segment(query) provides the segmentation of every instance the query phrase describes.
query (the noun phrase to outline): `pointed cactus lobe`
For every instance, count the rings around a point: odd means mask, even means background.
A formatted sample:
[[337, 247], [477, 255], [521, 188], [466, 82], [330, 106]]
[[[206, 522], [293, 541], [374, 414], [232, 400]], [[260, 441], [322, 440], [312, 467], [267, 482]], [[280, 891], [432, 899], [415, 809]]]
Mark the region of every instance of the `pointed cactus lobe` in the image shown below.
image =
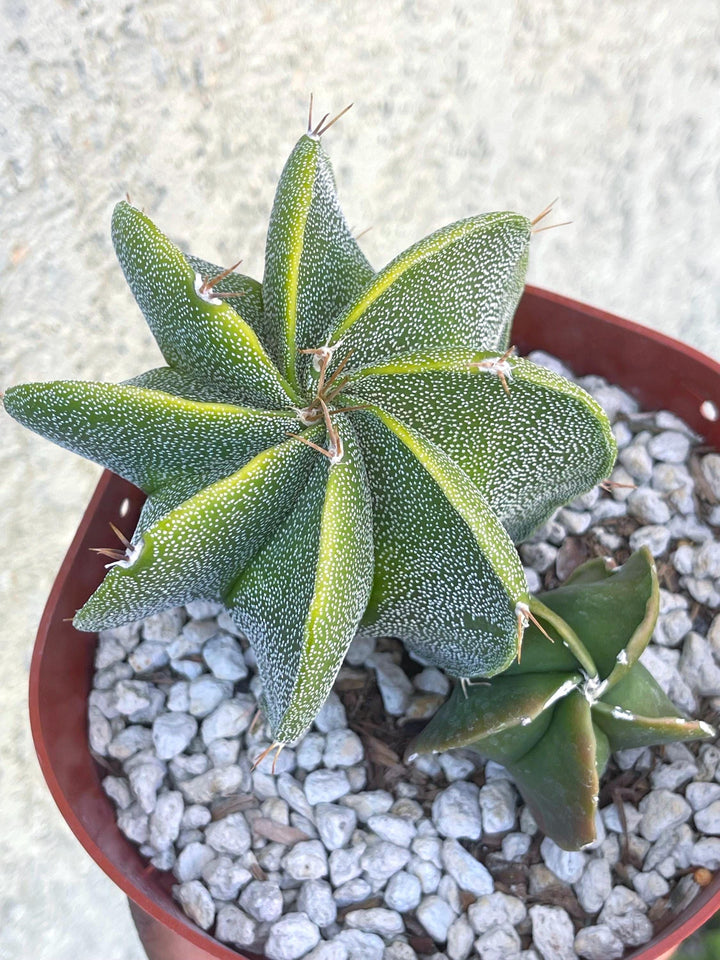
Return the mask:
[[375, 273], [342, 216], [329, 159], [321, 142], [322, 123], [300, 138], [282, 172], [269, 222], [263, 282], [180, 251], [146, 215], [125, 201], [116, 206], [111, 235], [123, 272], [166, 362], [119, 385], [62, 381], [9, 388], [4, 401], [7, 412], [31, 429], [127, 478], [148, 497], [126, 553], [112, 551], [107, 577], [74, 618], [78, 629], [97, 630], [139, 618], [197, 597], [223, 600], [256, 649], [267, 716], [278, 744], [298, 737], [315, 718], [356, 631], [397, 636], [426, 660], [461, 678], [496, 675], [517, 655], [530, 598], [514, 544], [558, 507], [609, 475], [616, 451], [606, 416], [584, 391], [508, 351], [512, 318], [523, 288], [533, 223], [518, 213], [498, 212], [468, 217], [421, 240]]
[[583, 564], [561, 587], [530, 603], [553, 643], [533, 624], [525, 633], [521, 660], [486, 686], [462, 689], [460, 684], [408, 750], [409, 755], [466, 746], [507, 767], [542, 830], [564, 849], [577, 850], [594, 840], [600, 778], [612, 750], [712, 737], [716, 733], [707, 723], [685, 719], [638, 660], [654, 629], [659, 607], [657, 576], [651, 554], [645, 547], [618, 569], [610, 569], [602, 559]]

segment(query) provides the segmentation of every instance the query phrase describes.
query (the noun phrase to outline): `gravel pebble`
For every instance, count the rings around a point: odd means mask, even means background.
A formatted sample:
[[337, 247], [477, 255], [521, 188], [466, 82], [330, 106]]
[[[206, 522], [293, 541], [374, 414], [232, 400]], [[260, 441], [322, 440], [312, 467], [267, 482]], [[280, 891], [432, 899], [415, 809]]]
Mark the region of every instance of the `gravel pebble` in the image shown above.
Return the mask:
[[281, 916], [283, 909], [283, 897], [279, 886], [271, 881], [260, 881], [254, 880], [249, 883], [241, 893], [239, 903], [241, 908], [257, 921], [266, 922], [273, 922]]
[[346, 922], [350, 927], [379, 935], [388, 938], [404, 933], [405, 927], [402, 917], [397, 911], [379, 907], [367, 909], [361, 909], [350, 911], [346, 914]]
[[572, 922], [566, 911], [558, 907], [535, 905], [529, 909], [532, 926], [533, 942], [538, 951], [545, 960], [575, 960], [574, 940], [575, 934]]
[[639, 872], [633, 876], [632, 882], [635, 889], [649, 907], [660, 897], [665, 896], [669, 891], [669, 885], [666, 879], [660, 875], [657, 871], [652, 870], [645, 872]]
[[372, 888], [367, 880], [360, 878], [355, 878], [339, 885], [334, 891], [333, 895], [338, 907], [343, 907], [366, 900], [372, 894]]
[[315, 809], [315, 822], [320, 839], [327, 850], [332, 851], [343, 847], [349, 842], [357, 823], [357, 816], [354, 810], [346, 806], [328, 803], [318, 803]]
[[103, 779], [102, 784], [104, 791], [113, 801], [119, 810], [126, 810], [133, 802], [131, 793], [128, 782], [125, 778], [112, 776], [108, 776]]
[[581, 929], [575, 937], [574, 946], [576, 953], [584, 960], [619, 960], [625, 951], [624, 943], [613, 932], [610, 927], [604, 924], [599, 924]]
[[310, 732], [304, 735], [304, 736], [297, 745], [295, 749], [297, 767], [308, 772], [314, 770], [322, 763], [325, 746], [325, 736], [319, 733]]
[[716, 500], [720, 500], [720, 454], [714, 453], [710, 453], [703, 457], [701, 464], [702, 473], [710, 488]]
[[220, 703], [224, 699], [232, 694], [232, 685], [227, 681], [223, 681], [207, 675], [202, 675], [190, 682], [188, 687], [189, 707], [189, 713], [196, 717], [204, 717], [211, 713]]
[[482, 834], [482, 824], [480, 806], [480, 789], [474, 784], [466, 782], [455, 782], [436, 796], [432, 806], [432, 815], [433, 821], [440, 835], [457, 839], [462, 838], [477, 840]]
[[577, 851], [567, 851], [561, 848], [550, 838], [545, 837], [541, 844], [540, 850], [542, 858], [549, 869], [562, 881], [570, 884], [579, 881], [583, 873], [588, 858], [587, 854]]
[[460, 916], [451, 924], [448, 930], [446, 949], [447, 957], [451, 960], [467, 960], [471, 952], [475, 935], [472, 926], [464, 916]]
[[141, 808], [145, 813], [150, 814], [155, 809], [157, 792], [163, 782], [165, 774], [165, 765], [156, 759], [136, 765], [129, 773], [129, 780], [132, 791], [139, 803]]
[[184, 805], [181, 793], [177, 791], [169, 791], [158, 796], [155, 808], [149, 819], [149, 841], [156, 851], [162, 851], [170, 848], [178, 835], [184, 810]]
[[133, 724], [126, 727], [115, 736], [107, 746], [106, 754], [116, 759], [125, 761], [140, 751], [145, 750], [153, 745], [153, 739], [151, 731], [147, 727]]
[[383, 956], [383, 960], [418, 960], [418, 956], [410, 945], [404, 941], [399, 939], [393, 941], [390, 945], [386, 947]]
[[346, 946], [338, 940], [332, 941], [323, 940], [310, 953], [306, 954], [305, 960], [348, 960], [348, 951]]
[[594, 914], [600, 911], [612, 889], [612, 876], [610, 866], [605, 858], [591, 859], [586, 865], [580, 878], [575, 884], [575, 890], [579, 903], [587, 913]]
[[654, 790], [641, 800], [639, 807], [642, 817], [639, 827], [641, 835], [651, 841], [656, 841], [663, 831], [686, 821], [692, 813], [692, 809], [684, 798], [667, 790]]
[[177, 784], [187, 802], [197, 804], [207, 804], [220, 797], [229, 795], [242, 790], [244, 785], [248, 785], [243, 770], [237, 764], [212, 769], [196, 777], [183, 781]]
[[715, 836], [720, 835], [720, 800], [717, 800], [695, 813], [694, 819], [695, 825], [699, 831], [705, 834]]
[[369, 657], [367, 661], [368, 665], [374, 668], [385, 711], [392, 716], [401, 716], [405, 711], [412, 693], [412, 684], [402, 669], [391, 658], [388, 654], [379, 654], [375, 653]]
[[346, 772], [342, 770], [329, 770], [321, 769], [313, 771], [307, 775], [303, 787], [308, 804], [312, 807], [321, 802], [330, 803], [343, 797], [350, 792], [350, 786]]
[[249, 727], [257, 708], [254, 698], [249, 695], [240, 695], [230, 700], [225, 700], [204, 718], [201, 725], [201, 735], [204, 743], [208, 745], [217, 739], [237, 737]]
[[422, 897], [422, 889], [419, 879], [414, 875], [402, 870], [393, 875], [388, 882], [383, 895], [384, 901], [388, 907], [400, 913], [405, 913], [417, 907]]
[[249, 850], [251, 845], [251, 837], [247, 822], [242, 812], [236, 812], [209, 824], [205, 830], [206, 842], [219, 853], [228, 854], [232, 856], [239, 856]]
[[653, 437], [648, 443], [647, 448], [650, 455], [656, 460], [676, 464], [684, 463], [688, 456], [690, 445], [690, 440], [685, 434], [667, 429]]
[[235, 900], [238, 896], [240, 889], [252, 880], [252, 874], [238, 862], [234, 861], [229, 856], [220, 856], [210, 862], [203, 868], [201, 876], [207, 885], [213, 897], [219, 900], [228, 901]]
[[430, 894], [436, 892], [442, 877], [442, 870], [434, 864], [428, 861], [424, 861], [417, 857], [413, 857], [410, 862], [408, 867], [408, 871], [416, 876], [420, 882], [423, 894]]
[[414, 676], [412, 681], [415, 688], [420, 691], [431, 693], [436, 693], [444, 697], [450, 692], [450, 679], [438, 669], [434, 667], [427, 667]]
[[310, 840], [297, 843], [283, 858], [282, 865], [286, 873], [295, 880], [305, 880], [318, 879], [328, 875], [328, 867], [327, 854], [321, 842], [317, 840]]
[[648, 487], [642, 487], [631, 492], [627, 500], [628, 513], [643, 524], [665, 524], [670, 518], [670, 510], [667, 504], [658, 492]]
[[647, 906], [638, 894], [624, 886], [619, 885], [614, 887], [598, 917], [598, 923], [607, 925], [620, 940], [627, 946], [640, 946], [652, 937], [652, 925], [645, 914], [647, 910]]
[[314, 720], [314, 725], [319, 732], [326, 734], [333, 730], [343, 728], [347, 726], [347, 718], [345, 709], [337, 693], [331, 692]]
[[494, 887], [492, 876], [484, 865], [470, 854], [456, 839], [445, 839], [442, 848], [442, 862], [448, 874], [456, 881], [460, 888], [478, 897], [491, 893]]
[[502, 841], [502, 854], [503, 858], [509, 861], [518, 861], [524, 858], [531, 845], [531, 839], [527, 834], [520, 832], [506, 834]]
[[618, 461], [625, 469], [633, 481], [640, 483], [648, 482], [652, 476], [653, 464], [652, 459], [644, 445], [636, 440], [620, 451], [618, 455]]
[[264, 952], [268, 960], [297, 960], [318, 944], [320, 937], [320, 933], [316, 925], [304, 913], [288, 913], [270, 927], [269, 935], [264, 947]]
[[117, 662], [123, 661], [126, 655], [126, 651], [122, 644], [113, 636], [103, 631], [99, 634], [98, 643], [95, 653], [94, 660], [94, 665], [96, 670], [102, 670]]
[[359, 843], [347, 849], [339, 849], [332, 852], [329, 858], [329, 865], [330, 879], [333, 886], [337, 887], [360, 876], [363, 870], [361, 860], [367, 848], [366, 843]]
[[348, 960], [383, 960], [385, 945], [383, 939], [377, 935], [357, 930], [342, 930], [334, 940], [345, 946], [347, 950]]
[[162, 759], [170, 759], [185, 750], [197, 732], [198, 725], [196, 718], [185, 713], [176, 712], [162, 714], [155, 719], [152, 726], [152, 740], [157, 756]]
[[387, 841], [380, 841], [372, 846], [367, 848], [360, 858], [360, 864], [371, 881], [384, 881], [388, 879], [395, 873], [404, 868], [410, 860], [410, 852], [406, 849]]
[[544, 541], [534, 543], [530, 542], [522, 544], [520, 548], [520, 554], [523, 562], [540, 574], [546, 572], [555, 562], [558, 551], [556, 547]]
[[468, 908], [468, 918], [477, 934], [483, 934], [494, 927], [506, 925], [516, 926], [524, 922], [527, 916], [527, 910], [523, 902], [518, 898], [499, 892], [481, 896]]
[[215, 917], [215, 904], [209, 892], [199, 880], [192, 880], [173, 888], [173, 894], [181, 905], [185, 914], [203, 929], [208, 930], [213, 924]]
[[449, 927], [455, 919], [455, 913], [447, 902], [435, 894], [432, 894], [423, 898], [416, 910], [416, 916], [431, 938], [438, 943], [444, 943], [447, 938]]
[[674, 791], [689, 782], [698, 772], [697, 764], [691, 761], [680, 760], [669, 764], [660, 764], [650, 773], [650, 780], [654, 789], [666, 789]]
[[496, 926], [479, 936], [475, 943], [475, 947], [481, 960], [520, 960], [521, 952], [521, 942], [516, 930], [510, 926]]
[[257, 938], [257, 923], [233, 904], [226, 904], [219, 909], [217, 916], [215, 935], [217, 939], [234, 944], [239, 947], [251, 946]]
[[159, 642], [146, 641], [139, 644], [128, 657], [128, 663], [135, 673], [144, 673], [159, 669], [168, 663], [168, 654], [166, 645]]
[[685, 793], [685, 797], [696, 812], [705, 808], [715, 801], [720, 800], [720, 784], [709, 782], [695, 782], [688, 785]]
[[248, 668], [244, 658], [242, 648], [235, 638], [225, 633], [221, 632], [206, 641], [202, 649], [203, 658], [214, 676], [218, 679], [236, 682], [248, 676]]
[[703, 696], [720, 696], [720, 667], [716, 664], [712, 653], [712, 649], [703, 636], [691, 630], [685, 639], [681, 656], [679, 662], [679, 670], [688, 685], [695, 689]]
[[702, 544], [694, 555], [693, 570], [694, 576], [699, 579], [715, 579], [720, 577], [720, 543], [713, 540], [709, 540]]
[[501, 833], [510, 830], [515, 826], [517, 797], [515, 789], [509, 780], [498, 779], [484, 785], [480, 790], [479, 797], [479, 802], [482, 814], [482, 827], [485, 834]]
[[306, 913], [310, 920], [315, 923], [318, 927], [323, 928], [334, 922], [337, 914], [337, 904], [333, 896], [333, 890], [328, 882], [321, 880], [310, 880], [303, 883], [298, 894], [296, 904], [298, 911]]
[[90, 748], [95, 752], [103, 756], [107, 755], [109, 746], [112, 738], [112, 727], [108, 720], [96, 706], [90, 704], [88, 710], [88, 720], [89, 724], [88, 733]]
[[566, 530], [568, 534], [578, 536], [587, 532], [592, 522], [592, 514], [588, 511], [582, 510], [580, 511], [566, 508], [560, 510], [558, 517], [560, 522]]
[[660, 617], [655, 629], [654, 638], [655, 642], [665, 646], [678, 646], [691, 630], [693, 621], [685, 609], [676, 609]]
[[129, 839], [139, 844], [147, 841], [149, 834], [149, 818], [148, 814], [144, 812], [138, 803], [133, 802], [130, 806], [120, 812], [117, 818], [118, 827], [124, 834]]
[[407, 819], [389, 814], [377, 814], [368, 818], [368, 827], [380, 838], [402, 847], [409, 847], [416, 834], [417, 830], [413, 823]]
[[203, 869], [217, 857], [217, 852], [208, 845], [199, 841], [192, 841], [183, 847], [176, 860], [173, 870], [175, 877], [181, 882], [196, 880], [202, 876]]
[[635, 551], [647, 546], [654, 558], [658, 557], [665, 553], [669, 544], [671, 535], [670, 531], [664, 526], [657, 524], [651, 524], [639, 528], [630, 535], [629, 542], [631, 549]]
[[364, 757], [364, 751], [361, 740], [355, 732], [347, 729], [338, 729], [331, 731], [327, 734], [323, 762], [327, 768], [332, 769], [339, 767], [349, 767], [361, 762]]
[[383, 790], [374, 790], [343, 797], [341, 802], [355, 811], [360, 822], [367, 822], [371, 816], [386, 813], [390, 810], [394, 801], [392, 794]]
[[157, 641], [166, 643], [174, 639], [182, 628], [186, 618], [185, 611], [181, 608], [174, 608], [159, 612], [145, 619], [142, 624], [142, 634], [146, 640]]
[[691, 860], [696, 865], [703, 866], [712, 871], [720, 870], [720, 838], [714, 837], [705, 837], [697, 841], [692, 848]]

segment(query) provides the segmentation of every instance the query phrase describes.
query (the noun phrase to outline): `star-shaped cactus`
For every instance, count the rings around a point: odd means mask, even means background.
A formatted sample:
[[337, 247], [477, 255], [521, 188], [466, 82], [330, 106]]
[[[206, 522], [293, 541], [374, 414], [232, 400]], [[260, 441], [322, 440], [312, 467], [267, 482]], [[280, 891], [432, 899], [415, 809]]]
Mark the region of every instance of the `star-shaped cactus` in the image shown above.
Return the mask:
[[302, 135], [282, 171], [269, 225], [263, 284], [180, 252], [141, 211], [122, 201], [113, 214], [112, 239], [126, 278], [168, 364], [120, 385], [58, 381], [9, 388], [4, 405], [14, 418], [56, 442], [117, 472], [147, 492], [147, 501], [126, 553], [114, 558], [106, 578], [74, 619], [78, 629], [94, 630], [118, 625], [197, 598], [221, 598], [254, 647], [262, 679], [267, 717], [278, 744], [300, 736], [325, 699], [357, 628], [394, 635], [456, 677], [489, 676], [507, 667], [516, 654], [530, 597], [514, 543], [558, 507], [609, 474], [616, 449], [606, 417], [585, 391], [508, 351], [511, 320], [523, 286], [533, 222], [515, 213], [491, 213], [464, 219], [423, 239], [375, 274], [339, 211], [331, 166], [319, 139], [328, 125]]
[[544, 633], [533, 623], [525, 633], [521, 661], [484, 685], [456, 686], [450, 697], [408, 749], [408, 756], [466, 746], [507, 767], [542, 830], [564, 849], [575, 850], [594, 841], [600, 779], [612, 751], [715, 736], [709, 724], [684, 718], [638, 659], [650, 640], [658, 614], [659, 593], [654, 563], [647, 548], [640, 549], [621, 568], [610, 568], [604, 559], [592, 560], [578, 568], [562, 587], [532, 599], [531, 610], [548, 631]]

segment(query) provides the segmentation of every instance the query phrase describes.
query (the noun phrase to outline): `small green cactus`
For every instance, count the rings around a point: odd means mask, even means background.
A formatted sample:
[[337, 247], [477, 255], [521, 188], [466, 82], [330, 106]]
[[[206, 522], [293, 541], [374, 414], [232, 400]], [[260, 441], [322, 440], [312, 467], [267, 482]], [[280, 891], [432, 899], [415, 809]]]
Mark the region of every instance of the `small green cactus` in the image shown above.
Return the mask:
[[73, 620], [82, 631], [112, 627], [197, 598], [221, 598], [254, 647], [264, 688], [264, 707], [277, 744], [298, 738], [321, 707], [356, 630], [397, 635], [421, 655], [457, 677], [491, 676], [511, 664], [522, 636], [530, 597], [514, 543], [562, 504], [608, 475], [616, 448], [605, 414], [583, 390], [508, 351], [511, 320], [523, 286], [533, 222], [513, 212], [474, 216], [437, 231], [374, 273], [352, 235], [338, 205], [331, 166], [319, 140], [329, 124], [311, 127], [294, 148], [282, 172], [269, 225], [263, 284], [180, 252], [141, 211], [122, 201], [113, 212], [112, 238], [126, 278], [168, 364], [119, 385], [60, 381], [16, 386], [5, 393], [6, 411], [29, 428], [113, 470], [147, 492], [146, 504], [126, 552], [112, 552], [109, 574]]
[[458, 686], [408, 750], [408, 756], [467, 746], [507, 767], [542, 830], [564, 849], [575, 850], [594, 841], [600, 779], [611, 752], [620, 749], [711, 737], [716, 733], [706, 722], [689, 720], [682, 716], [638, 659], [650, 639], [658, 615], [659, 595], [655, 565], [647, 548], [642, 548], [620, 568], [612, 569], [600, 558], [580, 566], [563, 586], [531, 600], [531, 611], [548, 628], [546, 635], [533, 623], [525, 633], [521, 660], [486, 685]]

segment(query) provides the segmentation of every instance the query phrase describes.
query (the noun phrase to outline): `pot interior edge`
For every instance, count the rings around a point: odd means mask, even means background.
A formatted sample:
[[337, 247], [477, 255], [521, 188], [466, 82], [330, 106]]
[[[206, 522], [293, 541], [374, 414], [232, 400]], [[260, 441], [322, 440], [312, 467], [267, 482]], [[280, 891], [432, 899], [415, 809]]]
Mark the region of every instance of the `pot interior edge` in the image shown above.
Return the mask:
[[[578, 375], [597, 373], [631, 393], [648, 410], [672, 410], [708, 442], [720, 450], [720, 364], [691, 347], [656, 331], [547, 291], [528, 286], [519, 304], [513, 327], [513, 336], [523, 354], [538, 348], [552, 353], [569, 364]], [[715, 408], [717, 419], [708, 419], [708, 411]]]
[[[241, 955], [208, 936], [186, 918], [169, 893], [173, 878], [150, 869], [116, 825], [113, 806], [100, 784], [106, 773], [87, 751], [86, 703], [92, 680], [95, 634], [80, 635], [64, 618], [72, 616], [101, 580], [105, 570], [101, 558], [88, 553], [88, 547], [106, 545], [110, 518], [127, 534], [133, 530], [144, 498], [139, 490], [105, 471], [57, 577], [43, 615], [33, 655], [30, 677], [30, 709], [33, 737], [43, 773], [59, 809], [88, 853], [140, 909], [155, 921], [167, 925], [189, 945], [181, 960], [243, 960]], [[711, 443], [720, 449], [720, 421], [708, 421], [699, 413], [703, 398], [720, 403], [720, 365], [692, 349], [654, 332], [548, 292], [527, 287], [519, 306], [513, 333], [523, 354], [537, 348], [553, 353], [581, 373], [596, 372], [626, 389], [631, 388], [648, 409], [668, 409], [678, 414]], [[687, 909], [650, 942], [625, 956], [624, 960], [656, 960], [705, 922], [720, 905], [720, 877], [718, 873]]]

